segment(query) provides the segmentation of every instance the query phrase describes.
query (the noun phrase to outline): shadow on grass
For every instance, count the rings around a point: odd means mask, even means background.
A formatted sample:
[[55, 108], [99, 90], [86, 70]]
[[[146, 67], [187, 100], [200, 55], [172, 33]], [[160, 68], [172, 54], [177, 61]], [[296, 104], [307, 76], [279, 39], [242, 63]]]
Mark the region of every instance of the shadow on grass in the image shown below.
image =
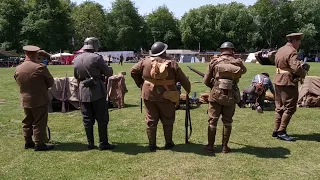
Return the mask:
[[119, 143], [115, 142], [113, 143], [117, 146], [116, 147], [115, 149], [111, 150], [112, 152], [123, 153], [130, 155], [135, 155], [143, 153], [150, 153], [147, 146], [142, 146], [141, 144], [133, 143]]
[[54, 142], [53, 140], [52, 144], [56, 147], [52, 150], [55, 151], [61, 151], [78, 152], [85, 151], [89, 150], [87, 148], [87, 144], [80, 143], [74, 142]]
[[307, 135], [299, 134], [292, 134], [291, 136], [298, 140], [309, 141], [311, 141], [320, 142], [320, 134], [318, 133], [315, 133], [311, 134], [305, 134]]
[[125, 104], [124, 108], [138, 107], [140, 107], [140, 105], [136, 104]]
[[[135, 155], [145, 153], [151, 153], [153, 152], [149, 152], [147, 145], [143, 146], [141, 145], [143, 144], [129, 143], [114, 143], [116, 146], [116, 148], [110, 151], [132, 155]], [[214, 156], [214, 154], [212, 153], [207, 153], [203, 151], [203, 146], [202, 144], [198, 144], [190, 143], [188, 144], [178, 144], [171, 150], [166, 150], [162, 147], [159, 147], [157, 151], [167, 151], [182, 152], [191, 153], [208, 156]]]
[[215, 154], [213, 153], [209, 153], [204, 151], [204, 145], [202, 144], [198, 144], [190, 142], [187, 144], [178, 144], [171, 150], [177, 152], [191, 153], [200, 155], [205, 156], [215, 156]]
[[[247, 154], [254, 155], [260, 158], [284, 158], [282, 159], [288, 158], [287, 155], [290, 155], [290, 150], [286, 148], [280, 147], [256, 147], [242, 144], [231, 142], [229, 143], [234, 144], [240, 145], [245, 147], [236, 149], [232, 149], [232, 152], [235, 153], [243, 153]], [[221, 149], [220, 147], [219, 149]]]

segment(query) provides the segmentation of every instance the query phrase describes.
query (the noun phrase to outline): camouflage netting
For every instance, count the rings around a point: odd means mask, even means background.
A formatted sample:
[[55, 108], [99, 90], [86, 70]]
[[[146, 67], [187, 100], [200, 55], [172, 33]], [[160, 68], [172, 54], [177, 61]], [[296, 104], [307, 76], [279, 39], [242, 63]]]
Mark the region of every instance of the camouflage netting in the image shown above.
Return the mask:
[[300, 87], [299, 92], [298, 106], [301, 107], [320, 107], [320, 77], [314, 76], [307, 76], [304, 81], [304, 84]]

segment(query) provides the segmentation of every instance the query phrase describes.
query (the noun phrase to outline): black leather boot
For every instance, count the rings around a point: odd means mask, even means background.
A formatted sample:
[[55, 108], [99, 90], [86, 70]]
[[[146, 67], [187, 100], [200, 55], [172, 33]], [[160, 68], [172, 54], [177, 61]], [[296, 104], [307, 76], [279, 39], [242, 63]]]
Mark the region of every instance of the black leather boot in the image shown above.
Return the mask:
[[25, 143], [24, 149], [25, 147], [25, 149], [34, 148], [35, 147], [35, 143], [33, 142], [31, 143]]
[[44, 143], [40, 144], [36, 144], [35, 147], [34, 151], [48, 151], [54, 149], [54, 146], [52, 145], [48, 145]]
[[110, 150], [115, 148], [115, 145], [109, 143], [108, 140], [108, 127], [107, 125], [99, 126], [99, 123], [98, 125], [99, 133], [99, 137], [100, 141], [99, 150]]
[[296, 140], [288, 135], [286, 131], [279, 131], [277, 137], [279, 139], [285, 141], [296, 141]]
[[91, 150], [96, 148], [96, 146], [94, 146], [94, 137], [93, 126], [89, 126], [91, 127], [85, 127], [86, 136], [87, 136], [88, 145], [88, 149]]
[[278, 136], [278, 132], [277, 131], [273, 131], [272, 136], [273, 137], [277, 137]]
[[36, 147], [35, 146], [35, 144], [31, 137], [25, 137], [25, 144], [24, 148], [27, 149]]

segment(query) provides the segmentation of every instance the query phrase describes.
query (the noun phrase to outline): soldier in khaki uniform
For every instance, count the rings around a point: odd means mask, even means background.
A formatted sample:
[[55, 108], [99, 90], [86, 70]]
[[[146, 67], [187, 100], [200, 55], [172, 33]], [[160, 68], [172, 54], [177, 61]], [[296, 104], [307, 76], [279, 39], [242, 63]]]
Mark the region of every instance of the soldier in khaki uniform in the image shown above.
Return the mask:
[[142, 60], [133, 66], [131, 71], [131, 75], [137, 86], [142, 88], [142, 97], [144, 101], [146, 111], [147, 133], [149, 141], [149, 149], [152, 153], [157, 150], [156, 141], [157, 126], [159, 119], [162, 121], [166, 144], [164, 149], [170, 149], [174, 147], [174, 143], [172, 140], [173, 125], [175, 120], [175, 106], [179, 101], [179, 92], [176, 88], [176, 83], [179, 82], [189, 95], [191, 88], [190, 83], [188, 79], [175, 61], [170, 59], [166, 55], [167, 45], [161, 42], [155, 42], [151, 48], [151, 57], [147, 57], [146, 59]]
[[299, 78], [303, 78], [306, 76], [306, 72], [303, 68], [298, 59], [297, 49], [299, 48], [303, 35], [302, 33], [295, 33], [287, 35], [288, 43], [282, 47], [278, 50], [275, 57], [276, 67], [276, 73], [274, 81], [275, 87], [275, 101], [276, 107], [274, 132], [273, 132], [272, 136], [287, 141], [294, 141], [294, 139], [287, 135], [286, 130], [291, 118], [296, 111], [297, 104], [298, 98], [298, 84]]
[[208, 143], [205, 147], [205, 151], [212, 153], [214, 152], [213, 146], [214, 146], [217, 127], [218, 120], [221, 114], [222, 115], [223, 129], [222, 147], [223, 146], [222, 153], [229, 153], [230, 149], [228, 146], [229, 139], [231, 134], [233, 118], [235, 111], [235, 104], [240, 102], [240, 93], [239, 89], [237, 85], [242, 74], [245, 74], [247, 70], [243, 63], [241, 59], [234, 59], [234, 45], [230, 42], [225, 42], [220, 46], [221, 52], [221, 57], [213, 59], [210, 63], [207, 71], [204, 78], [204, 84], [210, 88], [211, 88], [211, 92], [209, 96], [209, 107], [208, 112], [209, 116], [208, 135]]
[[98, 123], [99, 141], [99, 150], [107, 150], [114, 149], [115, 145], [109, 143], [108, 136], [108, 126], [109, 120], [108, 105], [106, 99], [107, 94], [106, 93], [103, 76], [108, 77], [112, 76], [113, 73], [111, 68], [107, 66], [107, 65], [102, 56], [93, 52], [98, 51], [100, 45], [98, 39], [94, 37], [90, 37], [85, 39], [83, 48], [84, 52], [77, 56], [74, 60], [74, 77], [78, 80], [79, 86], [79, 90], [81, 105], [81, 110], [83, 118], [83, 122], [88, 142], [88, 149], [91, 150], [95, 148], [94, 141], [94, 135], [93, 128], [96, 119]]
[[[34, 46], [24, 46], [23, 48], [26, 57], [24, 62], [18, 66], [15, 71], [14, 77], [16, 81], [20, 88], [21, 100], [22, 105], [26, 116], [24, 120], [22, 121], [23, 125], [23, 133], [25, 140], [25, 149], [33, 148], [37, 151], [44, 151], [53, 149], [54, 146], [45, 144], [46, 138], [46, 130], [48, 119], [48, 102], [49, 104], [48, 89], [54, 84], [54, 79], [45, 65], [36, 63], [38, 58], [38, 52], [41, 48]], [[34, 136], [34, 141], [32, 140], [32, 136]]]

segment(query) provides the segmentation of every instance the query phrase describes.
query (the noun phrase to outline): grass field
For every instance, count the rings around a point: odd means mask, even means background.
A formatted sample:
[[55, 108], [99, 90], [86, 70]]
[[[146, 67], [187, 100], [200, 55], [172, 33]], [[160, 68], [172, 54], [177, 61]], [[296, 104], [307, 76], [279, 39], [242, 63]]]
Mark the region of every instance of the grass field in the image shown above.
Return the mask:
[[[24, 142], [22, 135], [21, 120], [25, 117], [19, 103], [19, 91], [13, 77], [14, 68], [0, 69], [0, 99], [4, 100], [0, 104], [0, 179], [225, 179], [229, 180], [234, 179], [320, 179], [320, 110], [316, 109], [299, 108], [289, 126], [288, 133], [298, 140], [294, 142], [285, 142], [270, 137], [273, 129], [274, 112], [270, 111], [260, 114], [250, 109], [237, 109], [234, 118], [233, 130], [230, 140], [230, 146], [234, 152], [227, 154], [221, 154], [221, 121], [219, 121], [216, 144], [217, 153], [212, 155], [203, 152], [202, 147], [207, 141], [207, 116], [206, 111], [207, 105], [203, 105], [197, 109], [190, 111], [193, 124], [193, 134], [191, 138], [191, 144], [184, 145], [184, 111], [178, 110], [177, 114], [173, 138], [177, 146], [172, 150], [159, 150], [155, 153], [148, 153], [147, 148], [147, 138], [145, 132], [144, 114], [139, 113], [140, 92], [129, 75], [126, 76], [126, 82], [129, 91], [124, 100], [129, 107], [119, 110], [110, 109], [109, 137], [110, 141], [118, 146], [112, 151], [86, 151], [86, 139], [80, 112], [76, 111], [68, 113], [53, 113], [49, 115], [49, 124], [52, 136], [52, 143], [56, 145], [55, 150], [47, 152], [37, 152], [23, 149]], [[248, 70], [239, 83], [241, 89], [248, 86], [253, 76], [261, 71], [268, 72], [273, 77], [275, 70], [275, 66], [263, 66], [255, 64], [246, 64]], [[199, 76], [188, 69], [186, 64], [180, 65], [192, 81], [192, 92], [196, 91], [198, 95], [210, 90], [200, 83], [193, 83], [202, 80]], [[54, 77], [64, 77], [66, 72], [71, 77], [73, 73], [73, 66], [48, 66]], [[113, 64], [114, 72], [125, 71], [129, 74], [130, 69], [133, 64], [126, 64], [122, 66]], [[159, 146], [164, 146], [164, 138], [161, 124], [159, 124], [157, 141]], [[311, 64], [311, 70], [309, 74], [320, 76], [320, 64]], [[205, 73], [207, 64], [192, 64], [193, 67]], [[95, 138], [98, 143], [97, 128], [95, 124]]]

